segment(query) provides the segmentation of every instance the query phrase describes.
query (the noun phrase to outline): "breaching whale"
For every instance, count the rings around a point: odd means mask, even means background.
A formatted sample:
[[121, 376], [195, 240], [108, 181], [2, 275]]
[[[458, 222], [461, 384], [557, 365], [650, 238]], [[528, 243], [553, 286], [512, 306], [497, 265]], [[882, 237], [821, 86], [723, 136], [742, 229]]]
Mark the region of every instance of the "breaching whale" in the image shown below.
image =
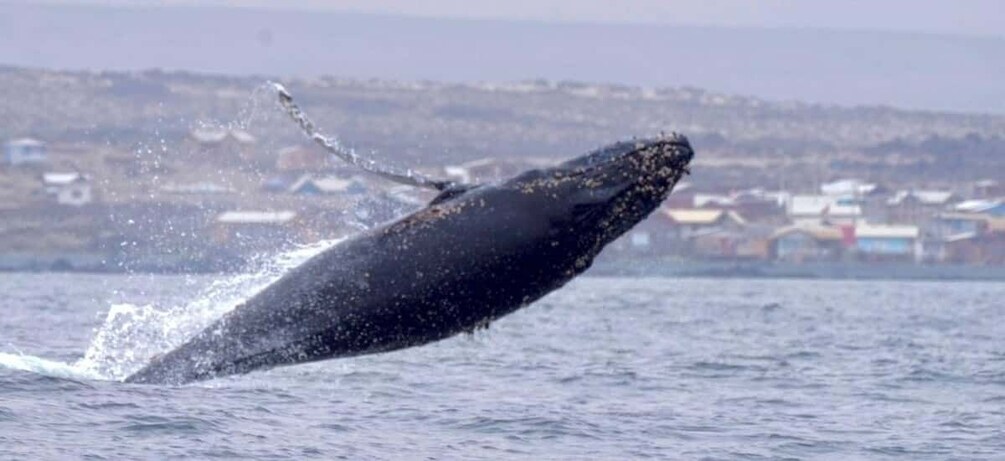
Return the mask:
[[350, 238], [308, 260], [174, 350], [159, 357], [128, 378], [126, 382], [178, 384], [283, 365], [388, 351], [424, 344], [478, 328], [552, 292], [589, 268], [596, 255], [608, 244], [655, 210], [687, 171], [694, 152], [686, 139], [678, 133], [616, 143], [553, 167], [527, 171], [501, 183], [468, 185], [430, 179], [414, 174], [397, 174], [377, 167], [320, 134], [283, 89], [278, 86], [281, 104], [313, 139], [343, 159], [396, 181], [441, 191], [425, 208]]

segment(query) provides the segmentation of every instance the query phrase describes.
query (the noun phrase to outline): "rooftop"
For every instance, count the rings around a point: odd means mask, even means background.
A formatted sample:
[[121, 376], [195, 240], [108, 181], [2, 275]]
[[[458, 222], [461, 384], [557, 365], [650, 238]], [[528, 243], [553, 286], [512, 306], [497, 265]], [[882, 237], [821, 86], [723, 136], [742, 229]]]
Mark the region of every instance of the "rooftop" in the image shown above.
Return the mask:
[[966, 200], [956, 205], [954, 209], [957, 211], [969, 213], [981, 213], [998, 207], [1005, 204], [1002, 200]]
[[820, 188], [823, 195], [836, 196], [862, 196], [867, 195], [877, 190], [878, 186], [873, 183], [869, 183], [856, 179], [844, 179], [833, 182], [822, 184]]
[[284, 224], [294, 219], [297, 214], [293, 211], [228, 211], [217, 216], [216, 221], [225, 224]]
[[225, 140], [229, 137], [241, 143], [246, 144], [254, 143], [257, 139], [246, 131], [239, 129], [230, 129], [215, 127], [200, 127], [192, 130], [191, 135], [197, 142], [210, 144], [219, 143]]
[[818, 240], [843, 240], [843, 234], [841, 228], [830, 226], [790, 226], [779, 229], [772, 235], [771, 239], [776, 239], [788, 235], [796, 233], [801, 233], [809, 235]]
[[789, 215], [794, 216], [840, 216], [853, 217], [862, 215], [862, 210], [860, 206], [856, 204], [850, 204], [834, 196], [820, 195], [793, 195], [790, 200], [788, 210]]
[[935, 206], [948, 204], [955, 196], [954, 192], [948, 191], [922, 190], [899, 190], [886, 202], [890, 205], [899, 205], [910, 198], [922, 204]]
[[46, 144], [39, 140], [31, 138], [22, 138], [16, 139], [6, 142], [8, 146], [26, 147], [38, 147], [43, 146]]
[[917, 238], [921, 235], [918, 226], [891, 225], [876, 225], [862, 224], [855, 227], [855, 234], [857, 238]]
[[308, 186], [312, 186], [320, 192], [327, 194], [342, 193], [350, 191], [354, 186], [359, 187], [365, 187], [361, 180], [354, 177], [348, 179], [330, 176], [315, 178], [308, 175], [304, 175], [291, 185], [288, 190], [293, 193], [299, 192]]
[[42, 178], [43, 184], [49, 186], [64, 186], [80, 181], [86, 181], [86, 178], [78, 172], [49, 172], [43, 173]]
[[733, 211], [718, 209], [664, 209], [664, 214], [677, 223], [682, 224], [713, 224], [722, 219], [729, 219], [741, 225], [746, 223], [744, 219], [737, 213]]

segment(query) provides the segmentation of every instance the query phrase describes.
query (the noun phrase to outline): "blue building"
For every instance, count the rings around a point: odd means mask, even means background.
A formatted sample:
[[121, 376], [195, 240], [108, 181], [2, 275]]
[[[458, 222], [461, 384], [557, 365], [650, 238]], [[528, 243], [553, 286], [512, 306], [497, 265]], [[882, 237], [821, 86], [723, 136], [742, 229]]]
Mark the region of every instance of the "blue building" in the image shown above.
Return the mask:
[[14, 166], [26, 164], [37, 164], [44, 163], [47, 158], [47, 151], [45, 143], [34, 139], [26, 138], [8, 141], [4, 146], [3, 157], [3, 163]]
[[861, 258], [869, 260], [901, 260], [905, 261], [916, 260], [921, 255], [920, 238], [920, 229], [916, 226], [870, 225], [860, 225], [855, 227], [855, 248]]
[[775, 259], [782, 261], [801, 263], [805, 262], [838, 261], [843, 257], [846, 237], [840, 228], [831, 226], [811, 225], [802, 225], [779, 229], [771, 238], [771, 251]]

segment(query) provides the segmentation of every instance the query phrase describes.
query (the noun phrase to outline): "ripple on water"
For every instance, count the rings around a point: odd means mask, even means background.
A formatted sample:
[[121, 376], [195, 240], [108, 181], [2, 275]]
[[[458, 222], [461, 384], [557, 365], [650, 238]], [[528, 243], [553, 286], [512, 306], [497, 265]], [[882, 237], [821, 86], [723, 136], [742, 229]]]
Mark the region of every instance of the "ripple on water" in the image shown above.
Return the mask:
[[204, 419], [192, 417], [168, 417], [148, 415], [132, 415], [126, 417], [120, 426], [121, 430], [134, 433], [143, 436], [147, 435], [154, 436], [162, 434], [203, 434], [207, 432], [219, 432], [218, 424]]
[[[146, 386], [94, 381], [75, 381], [0, 368], [0, 459], [94, 458], [99, 459], [440, 459], [996, 459], [1005, 449], [1000, 427], [1005, 427], [1005, 355], [1000, 344], [1005, 285], [810, 281], [586, 278], [495, 324], [490, 331], [394, 353], [271, 370], [185, 386]], [[212, 277], [197, 283], [184, 277], [129, 278], [28, 275], [5, 274], [0, 281], [6, 301], [0, 323], [3, 338], [27, 338], [25, 354], [71, 361], [80, 357], [115, 300], [103, 301], [111, 288], [136, 295], [132, 305], [194, 305], [189, 296], [215, 281]], [[47, 328], [37, 327], [40, 303], [44, 303]], [[40, 296], [38, 286], [62, 285], [62, 289]]]

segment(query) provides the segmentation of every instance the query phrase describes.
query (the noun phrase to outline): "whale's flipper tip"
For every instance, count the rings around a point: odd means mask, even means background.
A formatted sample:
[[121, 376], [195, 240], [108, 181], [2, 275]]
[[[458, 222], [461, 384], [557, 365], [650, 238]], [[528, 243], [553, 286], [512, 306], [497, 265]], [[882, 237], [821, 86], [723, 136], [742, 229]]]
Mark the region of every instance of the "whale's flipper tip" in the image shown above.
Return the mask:
[[288, 90], [282, 84], [275, 82], [270, 82], [273, 88], [276, 92], [282, 102], [288, 102], [292, 101], [292, 97]]

